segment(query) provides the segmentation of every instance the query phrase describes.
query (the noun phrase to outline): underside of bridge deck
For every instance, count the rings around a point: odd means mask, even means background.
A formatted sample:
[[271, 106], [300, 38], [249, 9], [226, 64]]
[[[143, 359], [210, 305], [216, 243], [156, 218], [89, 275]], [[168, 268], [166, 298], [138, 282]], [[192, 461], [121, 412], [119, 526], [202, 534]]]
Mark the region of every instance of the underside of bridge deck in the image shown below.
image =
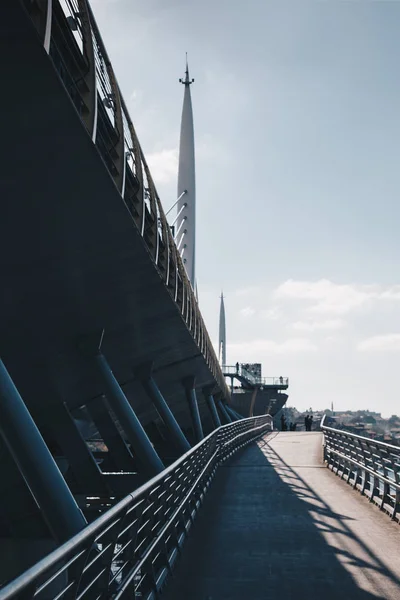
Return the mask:
[[400, 532], [398, 524], [391, 521], [357, 492], [330, 472], [322, 463], [322, 434], [318, 433], [271, 433], [236, 456], [222, 467], [210, 492], [191, 537], [188, 541], [175, 574], [165, 589], [166, 600], [182, 598], [228, 600], [247, 598], [254, 600], [302, 599], [397, 600], [400, 596], [400, 559], [399, 552]]

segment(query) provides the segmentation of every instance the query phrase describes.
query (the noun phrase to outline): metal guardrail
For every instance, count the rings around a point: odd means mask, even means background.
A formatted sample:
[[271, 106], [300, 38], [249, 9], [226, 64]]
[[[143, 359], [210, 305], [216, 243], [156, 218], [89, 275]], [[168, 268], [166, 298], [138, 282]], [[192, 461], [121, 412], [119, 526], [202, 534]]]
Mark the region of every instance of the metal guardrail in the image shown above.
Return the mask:
[[392, 519], [396, 519], [400, 509], [400, 447], [385, 443], [326, 426], [324, 416], [321, 422], [321, 428], [324, 434], [324, 459], [331, 470], [345, 480], [364, 495], [368, 496], [371, 502], [378, 504], [381, 510], [385, 510], [391, 515]]
[[224, 374], [230, 376], [238, 375], [246, 379], [254, 385], [277, 386], [281, 386], [288, 387], [289, 383], [289, 377], [257, 377], [242, 365], [239, 364], [239, 368], [235, 365], [223, 365], [222, 370]]
[[268, 415], [242, 420], [220, 427], [159, 475], [125, 498], [71, 539], [16, 579], [0, 590], [0, 600], [25, 600], [74, 599], [91, 600], [104, 598], [147, 598], [156, 597], [179, 554], [186, 537], [219, 465], [240, 448], [272, 429], [272, 418]]
[[96, 146], [139, 231], [160, 275], [182, 315], [209, 368], [225, 397], [229, 397], [229, 392], [191, 285], [168, 223], [151, 175], [98, 28], [88, 1], [84, 0], [21, 0], [30, 16], [77, 111], [93, 142]]
[[289, 385], [289, 378], [287, 377], [263, 377], [259, 379], [260, 384], [266, 386], [270, 385], [279, 386], [283, 386], [288, 387]]

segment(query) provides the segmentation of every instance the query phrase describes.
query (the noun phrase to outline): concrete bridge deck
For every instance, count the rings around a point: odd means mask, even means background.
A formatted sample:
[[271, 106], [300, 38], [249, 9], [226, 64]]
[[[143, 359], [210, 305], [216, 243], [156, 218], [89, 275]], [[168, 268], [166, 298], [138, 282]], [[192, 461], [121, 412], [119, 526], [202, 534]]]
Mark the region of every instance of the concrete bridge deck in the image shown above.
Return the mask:
[[400, 527], [374, 505], [327, 469], [322, 462], [322, 433], [271, 433], [239, 453], [221, 469], [213, 484], [177, 567], [163, 594], [167, 600], [190, 598], [194, 600], [231, 600], [246, 598], [253, 600], [315, 600], [366, 600], [373, 599], [398, 600], [400, 596]]

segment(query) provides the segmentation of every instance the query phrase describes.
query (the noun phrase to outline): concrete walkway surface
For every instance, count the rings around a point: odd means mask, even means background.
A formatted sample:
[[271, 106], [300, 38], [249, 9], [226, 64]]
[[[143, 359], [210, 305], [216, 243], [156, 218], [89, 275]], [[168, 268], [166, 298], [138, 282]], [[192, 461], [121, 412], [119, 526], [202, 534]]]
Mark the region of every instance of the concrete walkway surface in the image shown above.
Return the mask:
[[183, 550], [181, 558], [161, 597], [166, 600], [371, 600], [375, 599], [400, 600], [400, 526], [326, 468], [322, 461], [322, 433], [288, 432], [270, 434], [241, 451], [220, 468]]

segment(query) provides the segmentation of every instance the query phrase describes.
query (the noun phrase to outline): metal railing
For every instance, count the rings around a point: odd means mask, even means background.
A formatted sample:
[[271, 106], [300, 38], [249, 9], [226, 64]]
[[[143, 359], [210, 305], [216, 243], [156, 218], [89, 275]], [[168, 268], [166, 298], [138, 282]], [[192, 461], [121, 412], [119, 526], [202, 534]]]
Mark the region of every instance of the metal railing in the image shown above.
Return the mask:
[[400, 506], [400, 447], [378, 441], [326, 426], [324, 416], [321, 422], [321, 428], [324, 434], [324, 459], [331, 470], [345, 480], [364, 495], [368, 496], [371, 502], [375, 502], [382, 510], [386, 510], [393, 519], [397, 518]]
[[151, 175], [98, 28], [88, 1], [84, 0], [22, 0], [43, 42], [49, 46], [49, 54], [61, 79], [76, 108], [79, 115], [125, 203], [162, 279], [178, 307], [189, 330], [224, 396], [229, 398], [229, 392], [197, 302], [195, 295], [173, 237]]
[[92, 600], [96, 599], [147, 598], [156, 597], [175, 561], [219, 465], [239, 449], [272, 429], [272, 418], [268, 415], [238, 421], [217, 429], [167, 469], [121, 501], [78, 534], [9, 584], [0, 591], [0, 600], [63, 599], [73, 599]]
[[271, 385], [276, 386], [281, 386], [288, 387], [289, 385], [289, 378], [287, 377], [263, 377], [259, 379], [260, 386], [261, 385], [267, 386]]
[[281, 386], [288, 387], [289, 383], [289, 377], [259, 377], [254, 374], [244, 367], [244, 365], [239, 364], [239, 366], [233, 365], [224, 365], [221, 367], [224, 375], [233, 376], [238, 375], [248, 380], [251, 384], [255, 385], [264, 386]]

